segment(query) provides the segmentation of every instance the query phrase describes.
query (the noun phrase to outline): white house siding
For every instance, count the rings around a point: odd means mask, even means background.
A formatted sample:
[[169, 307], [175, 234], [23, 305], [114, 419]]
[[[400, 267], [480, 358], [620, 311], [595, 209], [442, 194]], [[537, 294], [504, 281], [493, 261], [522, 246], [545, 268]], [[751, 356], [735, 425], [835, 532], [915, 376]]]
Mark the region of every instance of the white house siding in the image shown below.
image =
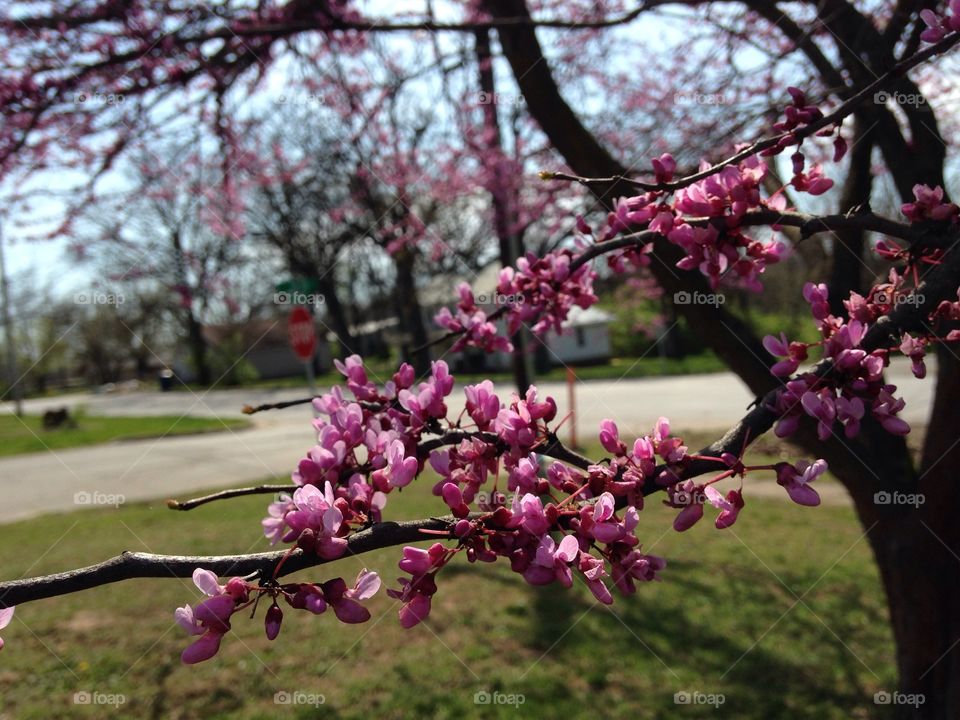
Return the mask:
[[608, 325], [576, 326], [567, 330], [564, 334], [558, 335], [553, 332], [548, 333], [546, 341], [552, 352], [551, 359], [554, 364], [561, 362], [568, 365], [578, 363], [597, 362], [609, 359], [611, 354], [611, 346]]

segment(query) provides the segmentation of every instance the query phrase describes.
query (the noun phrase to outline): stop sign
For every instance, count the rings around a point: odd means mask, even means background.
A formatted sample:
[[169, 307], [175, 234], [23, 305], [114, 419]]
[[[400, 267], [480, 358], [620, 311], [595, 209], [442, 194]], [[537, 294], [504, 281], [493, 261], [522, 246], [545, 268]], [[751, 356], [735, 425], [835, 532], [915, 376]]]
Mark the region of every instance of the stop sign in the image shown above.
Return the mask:
[[304, 306], [297, 306], [292, 309], [288, 321], [288, 335], [290, 346], [295, 355], [305, 361], [312, 359], [316, 348], [317, 340], [316, 332], [312, 316]]

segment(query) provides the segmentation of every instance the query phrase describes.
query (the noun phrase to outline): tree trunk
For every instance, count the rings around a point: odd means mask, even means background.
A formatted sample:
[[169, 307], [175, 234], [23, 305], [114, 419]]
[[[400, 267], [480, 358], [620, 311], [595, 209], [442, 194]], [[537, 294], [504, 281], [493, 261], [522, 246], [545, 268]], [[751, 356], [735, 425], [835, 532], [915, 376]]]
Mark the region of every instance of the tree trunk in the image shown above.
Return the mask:
[[191, 310], [187, 308], [186, 313], [187, 318], [188, 340], [192, 362], [197, 375], [197, 382], [204, 386], [209, 386], [212, 381], [212, 374], [209, 362], [206, 339], [203, 337], [202, 326]]
[[317, 278], [317, 286], [324, 299], [324, 305], [331, 328], [336, 336], [342, 358], [355, 353], [353, 349], [355, 342], [350, 331], [345, 310], [337, 293], [335, 284], [332, 278], [327, 274]]
[[[489, 102], [482, 104], [485, 127], [490, 130], [490, 149], [499, 155], [503, 152], [496, 98], [496, 87], [488, 28], [475, 31], [475, 48], [479, 69], [479, 85]], [[523, 241], [519, 234], [510, 230], [513, 219], [511, 190], [495, 180], [487, 189], [491, 196], [494, 218], [494, 226], [498, 238], [501, 267], [512, 267], [523, 253]], [[531, 369], [531, 334], [528, 329], [522, 328], [510, 338], [514, 348], [511, 359], [515, 383], [520, 394], [524, 395], [533, 381]]]
[[395, 292], [400, 326], [404, 335], [403, 348], [404, 358], [412, 364], [418, 376], [426, 375], [430, 370], [430, 355], [429, 348], [425, 347], [429, 340], [424, 322], [414, 278], [415, 255], [409, 247], [403, 247], [393, 255], [397, 273]]

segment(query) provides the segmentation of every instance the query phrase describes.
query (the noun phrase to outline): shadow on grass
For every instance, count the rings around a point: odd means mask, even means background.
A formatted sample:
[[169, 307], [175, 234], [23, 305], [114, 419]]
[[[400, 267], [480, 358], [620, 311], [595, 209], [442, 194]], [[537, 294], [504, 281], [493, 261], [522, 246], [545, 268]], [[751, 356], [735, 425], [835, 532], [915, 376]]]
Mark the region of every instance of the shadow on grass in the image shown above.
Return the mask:
[[[625, 671], [646, 676], [636, 684], [647, 689], [640, 697], [627, 692], [618, 713], [628, 708], [647, 717], [674, 717], [682, 709], [685, 717], [718, 717], [713, 705], [677, 707], [674, 692], [723, 693], [725, 702], [718, 708], [720, 717], [754, 718], [803, 717], [854, 717], [854, 708], [877, 710], [872, 704], [872, 691], [863, 681], [875, 678], [873, 672], [857, 657], [828, 619], [816, 614], [770, 576], [762, 583], [755, 577], [727, 575], [719, 593], [717, 585], [694, 579], [699, 565], [673, 561], [671, 565], [674, 593], [697, 601], [670, 606], [652, 605], [644, 600], [644, 586], [630, 599], [616, 594], [613, 607], [597, 603], [584, 586], [576, 592], [558, 592], [557, 588], [531, 588], [527, 645], [551, 656], [553, 665], [575, 666], [592, 693], [609, 693], [614, 682], [622, 685]], [[697, 612], [688, 608], [731, 607], [730, 596], [749, 598], [744, 611], [761, 615], [753, 620], [743, 616], [720, 618], [709, 612]], [[538, 698], [538, 688], [530, 687], [528, 702], [581, 701], [583, 696], [564, 685], [552, 689], [549, 697]], [[870, 608], [863, 589], [847, 587], [837, 602], [849, 608]], [[810, 587], [818, 577], [806, 576], [784, 580], [792, 586]], [[886, 620], [880, 612], [871, 609], [860, 621], [883, 624]], [[577, 655], [580, 648], [589, 648], [589, 658]]]

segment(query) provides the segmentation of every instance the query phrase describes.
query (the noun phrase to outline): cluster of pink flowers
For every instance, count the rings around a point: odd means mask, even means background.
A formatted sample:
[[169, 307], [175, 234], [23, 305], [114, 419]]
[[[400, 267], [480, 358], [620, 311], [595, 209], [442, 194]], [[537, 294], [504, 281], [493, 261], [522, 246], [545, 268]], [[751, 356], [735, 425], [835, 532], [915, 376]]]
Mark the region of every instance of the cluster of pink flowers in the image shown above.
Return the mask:
[[[679, 480], [691, 456], [681, 438], [670, 435], [669, 420], [661, 417], [650, 434], [636, 439], [628, 449], [612, 419], [601, 422], [599, 441], [614, 458], [590, 466], [585, 474], [561, 462], [552, 462], [543, 474], [534, 450], [549, 433], [546, 424], [557, 412], [552, 401], [538, 401], [535, 390], [494, 414], [499, 403], [488, 380], [468, 389], [468, 412], [480, 428], [494, 430], [499, 441], [512, 497], [479, 491], [496, 466], [496, 440], [463, 442], [457, 447], [434, 451], [430, 461], [442, 478], [434, 488], [459, 519], [453, 530], [460, 546], [452, 550], [437, 542], [427, 550], [405, 547], [399, 567], [413, 577], [399, 579], [400, 587], [387, 593], [403, 602], [399, 615], [402, 626], [411, 628], [429, 616], [438, 571], [462, 550], [470, 562], [492, 562], [501, 556], [510, 560], [511, 568], [534, 586], [557, 582], [569, 588], [577, 571], [599, 602], [613, 603], [608, 581], [626, 595], [635, 591], [635, 583], [654, 580], [666, 564], [662, 558], [642, 553], [635, 533], [643, 505], [643, 489], [648, 480], [666, 488], [668, 505], [682, 509], [673, 527], [684, 531], [702, 517], [704, 499], [720, 510], [715, 525], [721, 529], [731, 526], [744, 506], [741, 488], [722, 494], [711, 485], [735, 474], [742, 476], [749, 470], [776, 469], [791, 498], [802, 504], [813, 505], [807, 484], [826, 468], [824, 461], [816, 461], [814, 472], [805, 472], [807, 463], [746, 468], [737, 457], [726, 454], [721, 459], [730, 469], [702, 485]], [[475, 501], [479, 512], [471, 513], [469, 505]]]
[[351, 527], [379, 521], [389, 493], [410, 483], [423, 466], [416, 450], [423, 430], [447, 416], [445, 398], [452, 392], [454, 380], [443, 360], [433, 363], [430, 377], [414, 388], [414, 371], [405, 363], [381, 389], [369, 380], [360, 357], [355, 355], [336, 365], [347, 378], [347, 388], [356, 399], [349, 400], [338, 385], [312, 403], [321, 416], [313, 421], [319, 441], [299, 463], [291, 478], [299, 487], [292, 496], [282, 495], [268, 507], [268, 515], [263, 521], [264, 532], [271, 541], [295, 542], [303, 549], [331, 560], [344, 554]]
[[[684, 250], [685, 256], [676, 264], [683, 269], [699, 269], [715, 288], [725, 276], [753, 289], [760, 290], [759, 276], [767, 266], [782, 260], [787, 246], [776, 240], [762, 242], [748, 236], [739, 225], [743, 217], [748, 211], [769, 208], [783, 209], [783, 196], [763, 199], [759, 190], [768, 168], [758, 156], [752, 156], [735, 166], [730, 166], [682, 189], [671, 199], [662, 191], [653, 191], [632, 197], [619, 199], [613, 212], [608, 215], [605, 229], [596, 240], [601, 243], [618, 235], [647, 229], [659, 233]], [[614, 270], [621, 272], [649, 264], [652, 242], [639, 247], [631, 247], [608, 256], [608, 262]], [[669, 154], [653, 160], [654, 174], [660, 183], [671, 180], [677, 163]], [[591, 228], [580, 217], [577, 230], [582, 237], [594, 237]], [[701, 170], [710, 166], [703, 162]]]
[[[499, 557], [508, 558], [512, 569], [532, 585], [547, 585], [556, 581], [565, 587], [572, 587], [574, 571], [579, 572], [588, 588], [601, 603], [610, 604], [614, 600], [607, 583], [611, 581], [624, 594], [635, 592], [635, 583], [654, 580], [666, 564], [662, 558], [642, 553], [634, 533], [639, 522], [638, 510], [632, 506], [625, 507], [620, 518], [616, 512], [616, 501], [611, 493], [605, 491], [590, 502], [582, 492], [576, 502], [545, 503], [534, 493], [515, 493], [510, 506], [500, 506], [494, 512], [471, 519], [460, 519], [454, 530], [460, 541], [458, 549], [449, 549], [437, 542], [427, 550], [405, 546], [399, 567], [413, 577], [400, 579], [400, 588], [387, 593], [403, 602], [398, 616], [403, 627], [413, 627], [429, 615], [433, 595], [437, 592], [436, 577], [438, 571], [460, 551], [466, 551], [468, 561], [494, 562]], [[555, 531], [563, 534], [558, 543], [552, 535]]]
[[[717, 529], [732, 526], [744, 505], [741, 488], [721, 493], [712, 484], [757, 469], [773, 469], [792, 498], [802, 504], [815, 505], [816, 495], [807, 485], [826, 468], [824, 463], [748, 467], [729, 453], [717, 458], [729, 468], [704, 484], [682, 479], [691, 460], [704, 458], [689, 453], [681, 438], [671, 435], [669, 420], [660, 418], [650, 433], [625, 444], [613, 420], [602, 421], [598, 438], [611, 457], [595, 464], [552, 461], [544, 469], [537, 452], [555, 446], [557, 406], [553, 399], [540, 397], [535, 386], [503, 403], [489, 380], [465, 388], [466, 406], [456, 421], [449, 420], [446, 402], [454, 383], [444, 363], [434, 363], [429, 378], [415, 387], [413, 373], [406, 364], [382, 387], [370, 381], [358, 356], [338, 364], [353, 400], [339, 386], [314, 401], [318, 442], [291, 475], [298, 488], [272, 502], [262, 527], [269, 540], [291, 544], [270, 580], [257, 582], [235, 576], [222, 585], [214, 573], [198, 567], [193, 579], [206, 598], [175, 610], [176, 621], [195, 639], [182, 653], [184, 663], [197, 663], [215, 656], [236, 612], [269, 600], [263, 626], [270, 641], [279, 635], [283, 618], [280, 598], [290, 607], [321, 615], [329, 605], [342, 623], [361, 623], [371, 616], [361, 602], [373, 596], [382, 584], [377, 573], [362, 571], [351, 588], [341, 577], [321, 583], [281, 583], [276, 580], [285, 559], [295, 552], [311, 553], [326, 561], [340, 558], [348, 551], [351, 532], [380, 520], [387, 494], [412, 482], [427, 459], [439, 478], [432, 490], [452, 511], [451, 528], [434, 532], [457, 543], [451, 548], [438, 541], [426, 549], [403, 547], [399, 568], [407, 574], [387, 593], [400, 601], [399, 622], [408, 629], [428, 618], [440, 569], [462, 552], [469, 562], [493, 562], [502, 557], [530, 584], [571, 586], [576, 572], [600, 602], [612, 604], [611, 583], [623, 594], [634, 593], [637, 583], [656, 580], [666, 564], [663, 558], [643, 553], [636, 533], [646, 491], [665, 488], [668, 505], [681, 509], [673, 527], [684, 531], [702, 517], [704, 501], [718, 508]], [[504, 469], [510, 498], [496, 489]], [[436, 436], [428, 453], [422, 451], [425, 433]], [[0, 622], [7, 623], [13, 609], [0, 612]]]
[[194, 583], [206, 597], [194, 606], [188, 604], [175, 610], [175, 620], [190, 636], [200, 636], [183, 651], [181, 658], [185, 664], [193, 664], [210, 659], [218, 652], [224, 635], [231, 629], [231, 619], [233, 614], [256, 603], [260, 596], [268, 596], [273, 600], [265, 614], [264, 625], [267, 638], [272, 641], [279, 635], [283, 614], [276, 600], [282, 596], [292, 608], [306, 610], [314, 614], [321, 614], [331, 605], [338, 620], [347, 623], [362, 623], [370, 618], [370, 612], [358, 601], [369, 599], [378, 591], [381, 582], [377, 574], [364, 569], [359, 574], [353, 587], [348, 588], [343, 578], [336, 578], [319, 585], [304, 583], [262, 587], [246, 582], [243, 578], [234, 577], [222, 586], [216, 574], [198, 567], [193, 574]]
[[538, 258], [531, 254], [518, 259], [515, 267], [508, 267], [501, 270], [493, 299], [497, 308], [491, 315], [478, 306], [469, 285], [462, 283], [459, 288], [460, 299], [455, 314], [444, 306], [433, 318], [437, 325], [459, 335], [451, 349], [456, 352], [467, 346], [474, 346], [489, 352], [514, 350], [507, 337], [500, 336], [494, 320], [503, 316], [509, 336], [516, 333], [524, 323], [531, 323], [533, 332], [541, 335], [551, 328], [560, 333], [572, 307], [577, 306], [585, 309], [598, 302], [591, 286], [596, 273], [587, 265], [571, 270], [573, 255], [571, 251], [563, 249]]
[[960, 0], [950, 0], [946, 12], [941, 16], [937, 15], [932, 9], [925, 9], [920, 12], [920, 16], [927, 27], [921, 34], [921, 40], [928, 43], [933, 43], [937, 42], [953, 32], [960, 30]]
[[511, 352], [514, 346], [507, 338], [498, 334], [496, 324], [490, 320], [488, 314], [477, 306], [470, 286], [463, 282], [459, 287], [459, 299], [456, 316], [446, 307], [441, 308], [433, 319], [435, 323], [451, 332], [460, 334], [451, 349], [454, 353], [469, 345], [491, 352], [501, 351]]
[[[889, 351], [885, 348], [867, 352], [860, 345], [871, 323], [893, 306], [900, 280], [893, 271], [891, 285], [877, 286], [866, 299], [855, 293], [845, 302], [850, 317], [846, 320], [830, 315], [827, 285], [807, 283], [803, 292], [823, 338], [820, 343], [824, 356], [832, 361], [829, 373], [806, 372], [788, 381], [778, 396], [775, 408], [780, 417], [775, 428], [777, 436], [786, 437], [795, 431], [802, 416], [806, 415], [817, 421], [818, 438], [825, 440], [833, 433], [837, 421], [841, 424], [847, 437], [853, 437], [859, 433], [861, 421], [868, 409], [888, 432], [900, 435], [909, 433], [910, 427], [898, 414], [906, 404], [895, 396], [896, 386], [883, 382], [882, 372], [889, 361]], [[788, 343], [784, 334], [779, 339], [768, 335], [763, 343], [771, 354], [785, 358], [773, 366], [772, 373], [781, 376], [790, 376], [806, 357], [808, 346], [802, 343]], [[905, 339], [902, 345], [913, 359], [915, 372], [922, 378], [922, 344]]]
[[577, 306], [585, 309], [596, 303], [598, 299], [593, 292], [592, 283], [596, 273], [586, 264], [571, 271], [571, 264], [574, 258], [572, 251], [564, 249], [543, 255], [540, 259], [531, 253], [517, 260], [515, 268], [507, 267], [500, 271], [497, 292], [511, 304], [511, 310], [506, 317], [510, 334], [517, 332], [524, 323], [533, 323], [532, 332], [542, 334], [552, 327], [559, 334], [571, 308]]
[[920, 184], [916, 184], [913, 189], [915, 202], [902, 205], [902, 213], [913, 222], [918, 222], [926, 220], [960, 222], [960, 209], [955, 203], [943, 203], [944, 192], [942, 187], [938, 186], [934, 188]]

